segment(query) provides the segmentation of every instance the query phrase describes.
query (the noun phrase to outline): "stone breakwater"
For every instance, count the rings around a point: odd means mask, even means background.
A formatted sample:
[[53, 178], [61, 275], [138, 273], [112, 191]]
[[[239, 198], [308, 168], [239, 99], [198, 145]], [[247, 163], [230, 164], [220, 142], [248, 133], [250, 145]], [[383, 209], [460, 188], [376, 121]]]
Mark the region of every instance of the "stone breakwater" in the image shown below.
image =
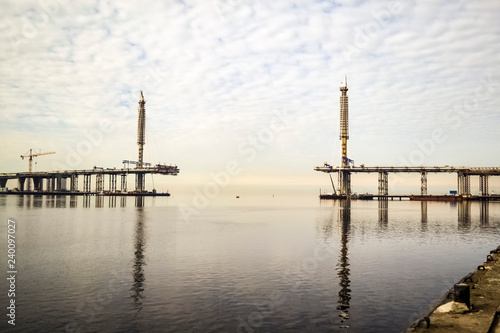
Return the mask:
[[[481, 333], [500, 333], [499, 319], [500, 311], [500, 246], [488, 253], [485, 263], [478, 266], [476, 270], [463, 278], [450, 290], [443, 300], [431, 313], [415, 322], [406, 332], [439, 332], [468, 333], [472, 332]], [[467, 289], [466, 293], [467, 299], [470, 294], [470, 302], [463, 301], [463, 298], [456, 294], [462, 289]]]

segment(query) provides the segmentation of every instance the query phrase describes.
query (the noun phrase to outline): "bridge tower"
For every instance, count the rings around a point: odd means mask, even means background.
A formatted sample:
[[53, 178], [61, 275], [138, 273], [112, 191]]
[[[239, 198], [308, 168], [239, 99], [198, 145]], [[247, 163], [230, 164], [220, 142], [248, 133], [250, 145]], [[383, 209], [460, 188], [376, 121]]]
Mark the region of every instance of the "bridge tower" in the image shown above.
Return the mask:
[[[347, 140], [349, 139], [348, 116], [348, 112], [347, 79], [346, 77], [340, 88], [341, 93], [340, 100], [340, 135], [342, 154], [342, 158], [341, 165], [343, 169], [349, 166], [349, 160], [347, 156]], [[349, 196], [351, 193], [351, 176], [350, 172], [346, 170], [339, 171], [339, 180], [340, 194], [344, 196]]]
[[[138, 160], [136, 166], [137, 169], [143, 169], [143, 148], [145, 144], [145, 112], [146, 114], [145, 106], [145, 102], [142, 90], [140, 96], [138, 112], [138, 135], [137, 142], [139, 147], [138, 152]], [[136, 173], [136, 192], [143, 192], [145, 188], [145, 173]]]

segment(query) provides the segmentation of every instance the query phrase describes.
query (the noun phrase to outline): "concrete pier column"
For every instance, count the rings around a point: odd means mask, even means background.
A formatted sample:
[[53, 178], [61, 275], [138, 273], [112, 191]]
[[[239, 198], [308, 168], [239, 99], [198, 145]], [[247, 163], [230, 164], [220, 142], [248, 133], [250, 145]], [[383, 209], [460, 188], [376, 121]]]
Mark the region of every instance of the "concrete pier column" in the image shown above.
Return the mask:
[[458, 172], [458, 194], [461, 195], [470, 196], [470, 175], [467, 174], [463, 172]]
[[381, 196], [387, 196], [388, 194], [388, 172], [382, 171], [384, 172], [379, 172], [378, 185], [378, 195]]
[[61, 191], [62, 185], [62, 177], [61, 175], [57, 175], [53, 178], [55, 179], [54, 190], [57, 191]]
[[70, 187], [70, 191], [73, 192], [77, 192], [78, 190], [78, 174], [71, 174]]
[[421, 173], [421, 194], [422, 196], [427, 195], [427, 172], [423, 171]]
[[340, 171], [339, 174], [339, 180], [340, 194], [344, 196], [350, 196], [351, 194], [351, 173], [348, 171]]
[[91, 192], [91, 174], [84, 174], [84, 187], [83, 192], [87, 193]]
[[41, 177], [34, 177], [33, 179], [34, 191], [39, 192], [43, 191], [43, 178]]
[[0, 180], [0, 191], [6, 191], [7, 189], [6, 190], [6, 185], [8, 180], [7, 178], [3, 178], [1, 179]]
[[481, 196], [485, 197], [489, 195], [488, 184], [488, 175], [480, 175], [480, 182], [479, 186], [480, 196]]
[[137, 173], [136, 176], [136, 191], [140, 193], [141, 191], [142, 193], [145, 189], [145, 174], [143, 173]]
[[109, 174], [109, 186], [108, 188], [110, 192], [116, 192], [117, 184], [117, 178], [116, 174]]
[[18, 180], [18, 187], [20, 191], [24, 191], [24, 186], [26, 178], [24, 177], [19, 177]]
[[98, 174], [96, 174], [96, 192], [99, 193], [103, 192], [104, 188], [104, 174], [100, 173]]
[[121, 192], [127, 192], [127, 174], [121, 174]]
[[46, 179], [46, 191], [48, 192], [52, 192], [54, 191], [55, 183], [55, 177], [52, 176], [48, 176]]

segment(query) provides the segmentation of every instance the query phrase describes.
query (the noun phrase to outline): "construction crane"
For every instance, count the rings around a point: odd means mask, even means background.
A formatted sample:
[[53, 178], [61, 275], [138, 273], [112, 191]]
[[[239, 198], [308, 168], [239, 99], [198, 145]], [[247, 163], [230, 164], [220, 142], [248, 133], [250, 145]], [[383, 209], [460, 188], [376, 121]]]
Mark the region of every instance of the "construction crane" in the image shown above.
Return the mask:
[[41, 150], [37, 153], [32, 153], [32, 149], [30, 149], [29, 152], [29, 154], [27, 153], [23, 155], [19, 156], [23, 159], [29, 157], [29, 171], [31, 174], [32, 170], [32, 163], [33, 157], [41, 156], [42, 155], [55, 154], [55, 152], [41, 152]]

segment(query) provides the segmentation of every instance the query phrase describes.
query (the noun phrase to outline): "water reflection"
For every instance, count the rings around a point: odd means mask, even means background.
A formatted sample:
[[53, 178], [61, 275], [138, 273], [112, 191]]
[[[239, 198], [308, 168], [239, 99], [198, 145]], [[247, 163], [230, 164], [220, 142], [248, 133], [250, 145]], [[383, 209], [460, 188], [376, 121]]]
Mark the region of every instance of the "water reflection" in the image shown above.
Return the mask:
[[100, 208], [104, 207], [104, 197], [99, 195], [96, 195], [95, 198], [95, 206], [96, 208]]
[[89, 195], [84, 195], [83, 198], [83, 207], [87, 208], [90, 207], [91, 207], [91, 196]]
[[45, 201], [46, 208], [54, 208], [55, 206], [55, 196], [53, 195], [47, 195], [46, 198], [46, 203]]
[[76, 208], [77, 206], [77, 197], [75, 195], [71, 195], [70, 198], [70, 208]]
[[386, 229], [388, 225], [388, 202], [387, 198], [379, 198], [378, 203], [378, 219], [379, 227], [382, 229]]
[[480, 225], [483, 227], [488, 227], [489, 225], [489, 201], [481, 201], [480, 220]]
[[108, 207], [116, 207], [116, 196], [109, 196], [108, 199]]
[[421, 230], [422, 232], [426, 232], [428, 228], [427, 208], [427, 201], [421, 201]]
[[340, 318], [341, 316], [341, 328], [348, 328], [349, 326], [346, 322], [349, 320], [350, 316], [348, 311], [350, 307], [351, 294], [350, 283], [350, 274], [348, 252], [348, 243], [351, 226], [351, 200], [342, 200], [340, 203], [338, 222], [340, 227], [341, 235], [341, 244], [339, 262], [337, 265], [337, 270], [339, 279], [340, 289], [338, 295], [338, 304], [337, 309], [341, 311]]
[[66, 196], [64, 195], [56, 195], [55, 200], [56, 208], [66, 208]]
[[133, 283], [131, 289], [131, 298], [133, 299], [135, 308], [136, 308], [138, 314], [141, 310], [143, 306], [143, 300], [144, 283], [145, 279], [144, 270], [145, 260], [144, 251], [146, 246], [144, 225], [145, 218], [143, 209], [139, 208], [137, 211], [137, 218], [135, 232], [135, 239], [133, 269]]
[[470, 230], [471, 226], [471, 205], [469, 201], [462, 201], [458, 203], [458, 229], [461, 230]]

